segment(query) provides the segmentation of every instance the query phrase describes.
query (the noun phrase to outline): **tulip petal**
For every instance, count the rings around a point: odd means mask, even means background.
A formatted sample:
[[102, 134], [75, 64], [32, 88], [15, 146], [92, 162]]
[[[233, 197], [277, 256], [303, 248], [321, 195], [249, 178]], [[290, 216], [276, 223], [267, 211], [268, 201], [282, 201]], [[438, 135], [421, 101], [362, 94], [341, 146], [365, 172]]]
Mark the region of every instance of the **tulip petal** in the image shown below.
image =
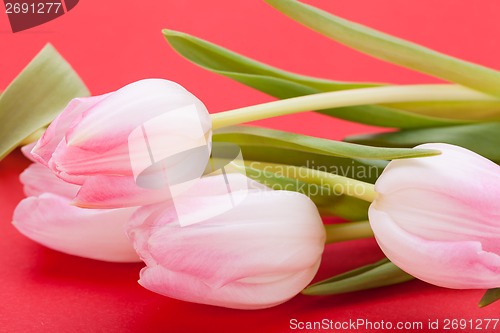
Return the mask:
[[445, 241], [477, 241], [481, 243], [484, 250], [500, 253], [500, 243], [497, 236], [500, 232], [500, 224], [492, 223], [499, 220], [492, 211], [478, 209], [466, 201], [462, 201], [453, 197], [453, 194], [421, 191], [413, 189], [395, 191], [392, 196], [386, 196], [377, 200], [373, 205], [378, 210], [387, 212], [400, 228], [414, 235], [428, 240]]
[[399, 221], [394, 220], [389, 214], [372, 205], [369, 210], [370, 222], [378, 243], [383, 251], [392, 262], [408, 273], [424, 281], [438, 286], [461, 289], [471, 288], [486, 289], [500, 286], [500, 256], [494, 253], [483, 250], [480, 241], [445, 241], [429, 240], [412, 234], [399, 227]]
[[71, 206], [69, 199], [56, 195], [47, 193], [36, 197], [30, 197], [21, 201], [14, 211], [13, 224], [22, 234], [52, 249], [74, 255], [93, 259], [116, 262], [133, 262], [140, 261], [125, 233], [125, 225], [135, 210], [134, 208], [113, 210], [89, 210]]
[[79, 186], [67, 183], [58, 178], [46, 167], [35, 162], [22, 172], [19, 179], [24, 186], [24, 192], [26, 196], [39, 196], [47, 192], [55, 194], [70, 199], [74, 198], [80, 188]]
[[120, 208], [147, 205], [170, 200], [170, 192], [168, 187], [160, 189], [151, 189], [143, 188], [137, 185], [132, 176], [112, 176], [100, 175], [98, 176], [92, 176], [87, 178], [78, 192], [72, 204], [84, 208]]
[[318, 260], [316, 264], [308, 269], [289, 274], [271, 282], [267, 281], [264, 283], [254, 282], [236, 281], [218, 288], [213, 288], [195, 276], [181, 272], [171, 271], [159, 265], [142, 269], [139, 282], [142, 286], [154, 292], [185, 301], [194, 302], [230, 308], [250, 310], [267, 308], [278, 305], [289, 300], [303, 289], [304, 285], [304, 281], [309, 281], [318, 269], [320, 263]]
[[376, 191], [382, 195], [386, 195], [401, 190], [410, 188], [430, 192], [447, 193], [458, 200], [465, 202], [476, 210], [482, 210], [490, 212], [495, 212], [496, 216], [500, 216], [500, 207], [497, 200], [500, 195], [500, 167], [494, 163], [475, 153], [463, 148], [447, 144], [438, 144], [434, 143], [421, 145], [414, 148], [442, 150], [442, 155], [415, 159], [403, 159], [391, 161], [375, 184]]
[[[155, 232], [148, 240], [148, 247], [153, 258], [163, 266], [178, 272], [184, 272], [198, 277], [208, 284], [216, 288], [247, 276], [272, 274], [278, 267], [280, 272], [285, 273], [293, 272], [305, 266], [314, 266], [318, 256], [323, 250], [323, 245], [319, 241], [314, 247], [308, 242], [303, 242], [304, 238], [316, 238], [322, 231], [317, 230], [312, 223], [298, 224], [294, 222], [304, 216], [292, 216], [297, 214], [296, 210], [288, 214], [280, 214], [280, 221], [276, 221], [277, 216], [272, 214], [269, 208], [262, 205], [262, 200], [252, 200], [256, 197], [250, 194], [237, 210], [229, 211], [208, 221], [196, 225], [178, 228], [166, 225], [163, 232]], [[295, 204], [294, 200], [287, 197], [290, 204]], [[309, 213], [309, 209], [303, 209], [304, 215]], [[252, 216], [252, 220], [246, 220], [244, 216]], [[197, 246], [186, 246], [186, 241]], [[223, 225], [224, 231], [220, 231], [219, 225]]]
[[72, 100], [61, 114], [54, 120], [34, 147], [32, 153], [35, 160], [44, 165], [47, 166], [52, 154], [59, 143], [64, 137], [66, 131], [71, 127], [73, 123], [79, 120], [85, 110], [90, 109], [106, 98], [109, 94], [99, 96], [83, 98], [77, 98]]
[[[186, 271], [203, 279], [208, 283], [217, 284], [222, 283], [219, 275], [226, 277], [226, 283], [250, 275], [263, 275], [274, 271], [275, 267], [282, 265], [283, 272], [296, 270], [298, 265], [313, 265], [318, 254], [322, 252], [324, 244], [319, 240], [315, 246], [303, 241], [304, 238], [322, 238], [317, 236], [324, 234], [324, 230], [309, 218], [316, 211], [316, 207], [308, 201], [303, 200], [302, 195], [291, 191], [283, 195], [284, 191], [257, 192], [252, 191], [236, 208], [193, 226], [179, 227], [172, 205], [166, 205], [163, 212], [153, 223], [154, 228], [161, 224], [164, 232], [156, 232], [148, 238], [148, 247], [153, 258], [164, 266], [171, 267], [177, 271]], [[203, 210], [214, 205], [206, 205], [204, 201], [214, 203], [208, 198], [198, 198], [198, 202], [190, 201], [190, 206]], [[272, 207], [284, 207], [285, 204], [301, 208], [292, 210], [278, 211]], [[211, 257], [216, 257], [217, 263], [212, 262], [207, 268], [207, 248]], [[185, 246], [187, 236], [190, 242], [199, 246]], [[276, 255], [269, 257], [269, 243], [272, 243], [272, 252]], [[237, 258], [247, 258], [240, 267]], [[223, 226], [223, 232], [220, 230], [219, 226]], [[243, 218], [251, 215], [251, 219]], [[237, 192], [236, 195], [246, 195]], [[188, 261], [183, 258], [193, 258]], [[253, 255], [247, 256], [250, 251]]]
[[37, 163], [37, 161], [36, 161], [31, 153], [31, 152], [36, 145], [37, 143], [36, 141], [21, 147], [21, 151], [23, 155], [31, 161], [35, 163]]
[[[48, 165], [57, 176], [67, 182], [81, 185], [86, 181], [89, 176], [95, 176], [103, 174], [110, 175], [122, 175], [127, 176], [131, 175], [129, 154], [128, 149], [125, 145], [117, 146], [112, 149], [107, 150], [104, 155], [102, 152], [83, 149], [77, 146], [68, 146], [65, 141], [61, 141], [53, 153]], [[97, 139], [94, 143], [97, 150], [100, 143]]]

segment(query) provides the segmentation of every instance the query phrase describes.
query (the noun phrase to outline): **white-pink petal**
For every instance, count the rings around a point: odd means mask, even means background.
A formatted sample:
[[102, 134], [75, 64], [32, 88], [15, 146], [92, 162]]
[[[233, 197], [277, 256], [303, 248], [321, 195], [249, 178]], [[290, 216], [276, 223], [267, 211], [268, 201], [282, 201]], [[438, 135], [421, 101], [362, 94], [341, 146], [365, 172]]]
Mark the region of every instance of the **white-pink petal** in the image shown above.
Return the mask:
[[111, 210], [95, 210], [78, 208], [70, 205], [70, 199], [56, 195], [47, 193], [34, 197], [29, 197], [20, 202], [14, 213], [13, 224], [22, 234], [35, 241], [52, 249], [69, 254], [94, 259], [115, 262], [135, 262], [140, 261], [125, 233], [125, 225], [135, 210], [134, 208]]
[[238, 309], [253, 310], [267, 308], [281, 304], [300, 292], [304, 285], [304, 281], [309, 281], [311, 277], [317, 270], [320, 263], [319, 260], [315, 265], [306, 270], [298, 271], [294, 274], [287, 275], [270, 281], [268, 276], [254, 277], [253, 281], [242, 279], [215, 289], [195, 276], [181, 272], [171, 271], [159, 265], [145, 268], [141, 271], [139, 283], [146, 288], [157, 293], [181, 300]]
[[462, 289], [476, 288], [480, 289], [495, 288], [500, 286], [500, 255], [483, 250], [480, 242], [463, 240], [452, 242], [448, 241], [430, 240], [414, 235], [401, 229], [396, 221], [387, 213], [371, 205], [370, 210], [370, 217], [371, 225], [377, 240], [383, 251], [393, 263], [408, 273], [422, 280], [435, 285], [444, 287]]
[[76, 122], [81, 118], [83, 113], [88, 110], [91, 109], [108, 96], [109, 94], [83, 98], [76, 98], [71, 101], [65, 109], [50, 125], [44, 133], [41, 139], [37, 142], [32, 151], [33, 156], [35, 160], [44, 165], [48, 166], [48, 163], [52, 156], [52, 154], [60, 142], [64, 137], [67, 130]]
[[168, 187], [157, 189], [149, 189], [138, 186], [132, 176], [117, 176], [99, 175], [97, 176], [91, 176], [87, 178], [78, 192], [73, 202], [75, 206], [90, 208], [120, 208], [147, 205], [170, 200], [170, 192]]
[[45, 193], [50, 193], [59, 195], [69, 199], [73, 199], [79, 190], [79, 186], [65, 182], [57, 177], [46, 167], [35, 162], [22, 172], [19, 179], [24, 186], [24, 192], [26, 196], [39, 196]]

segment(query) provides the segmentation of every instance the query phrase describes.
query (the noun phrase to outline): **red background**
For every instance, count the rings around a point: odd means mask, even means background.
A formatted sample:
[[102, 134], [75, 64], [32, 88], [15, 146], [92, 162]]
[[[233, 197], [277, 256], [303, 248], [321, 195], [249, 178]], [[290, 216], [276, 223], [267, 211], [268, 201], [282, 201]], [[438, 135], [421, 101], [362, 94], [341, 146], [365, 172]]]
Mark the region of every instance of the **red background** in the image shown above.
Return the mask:
[[[339, 45], [306, 29], [285, 17], [261, 1], [212, 0], [117, 1], [82, 0], [70, 13], [41, 26], [13, 35], [3, 8], [0, 14], [0, 89], [4, 89], [46, 42], [51, 42], [74, 67], [94, 94], [109, 92], [140, 78], [159, 77], [177, 81], [204, 101], [211, 113], [267, 101], [272, 98], [225, 78], [207, 72], [189, 63], [172, 51], [161, 35], [162, 28], [184, 31], [257, 59], [292, 71], [340, 80], [406, 83], [436, 82], [437, 80], [375, 60]], [[136, 282], [141, 264], [113, 264], [72, 257], [45, 248], [21, 236], [10, 224], [13, 209], [23, 195], [17, 177], [27, 162], [17, 153], [0, 163], [0, 332], [289, 332], [289, 319], [308, 320], [332, 319], [337, 321], [364, 318], [374, 321], [420, 321], [452, 319], [500, 318], [499, 303], [480, 310], [476, 305], [483, 292], [447, 290], [416, 281], [388, 288], [331, 297], [297, 297], [285, 304], [271, 309], [256, 311], [238, 311], [181, 302], [154, 294], [140, 287]], [[477, 63], [500, 69], [499, 20], [500, 2], [496, 0], [469, 1], [443, 0], [439, 1], [363, 0], [312, 0], [308, 2], [347, 18]], [[331, 119], [317, 114], [302, 114], [258, 122], [259, 125], [336, 139], [351, 134], [372, 131], [376, 129]], [[382, 256], [373, 239], [328, 246], [319, 275], [323, 278], [375, 260]]]

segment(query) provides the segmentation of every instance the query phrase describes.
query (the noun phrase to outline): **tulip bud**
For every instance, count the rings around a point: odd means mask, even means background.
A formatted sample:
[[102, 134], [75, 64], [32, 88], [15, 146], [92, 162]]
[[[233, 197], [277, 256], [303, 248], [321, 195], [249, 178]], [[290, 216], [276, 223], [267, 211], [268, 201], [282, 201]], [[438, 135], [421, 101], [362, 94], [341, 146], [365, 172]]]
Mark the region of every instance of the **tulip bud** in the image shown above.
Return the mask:
[[29, 197], [21, 201], [14, 211], [13, 224], [20, 232], [29, 238], [52, 249], [69, 254], [99, 260], [118, 262], [133, 262], [140, 261], [126, 235], [125, 227], [136, 208], [108, 209], [84, 209], [70, 205], [72, 198], [78, 190], [79, 186], [67, 183], [56, 177], [45, 167], [39, 164], [33, 164], [21, 174], [21, 181], [24, 185], [24, 191]]
[[[319, 266], [325, 239], [325, 231], [316, 207], [308, 197], [294, 192], [252, 189], [232, 192], [234, 208], [227, 210], [223, 204], [226, 194], [221, 195], [214, 193], [207, 195], [207, 191], [219, 176], [203, 178], [196, 186], [203, 195], [195, 196], [176, 197], [176, 205], [194, 207], [198, 216], [205, 214], [210, 217], [193, 224], [181, 225], [173, 205], [157, 205], [141, 207], [133, 216], [129, 229], [129, 236], [133, 242], [136, 250], [147, 265], [141, 272], [139, 283], [146, 288], [163, 295], [186, 301], [240, 309], [257, 309], [269, 307], [285, 302], [300, 292], [312, 280]], [[220, 214], [214, 214], [221, 204]]]
[[174, 180], [180, 177], [196, 179], [201, 176], [210, 155], [211, 133], [211, 120], [205, 107], [198, 99], [178, 84], [170, 81], [158, 79], [147, 79], [130, 84], [114, 92], [100, 96], [74, 99], [54, 121], [33, 149], [32, 154], [36, 161], [48, 167], [61, 179], [82, 186], [81, 190], [77, 195], [74, 203], [82, 207], [101, 208], [112, 208], [142, 205], [164, 201], [170, 197], [169, 187], [158, 180], [158, 175], [167, 171], [167, 176]]
[[431, 284], [452, 288], [495, 288], [500, 286], [500, 167], [492, 162], [475, 153], [460, 147], [446, 144], [424, 144], [415, 148], [436, 149], [441, 151], [442, 155], [420, 158], [391, 161], [374, 186], [379, 195], [369, 208], [370, 222], [376, 238], [383, 251], [392, 262], [408, 273]]

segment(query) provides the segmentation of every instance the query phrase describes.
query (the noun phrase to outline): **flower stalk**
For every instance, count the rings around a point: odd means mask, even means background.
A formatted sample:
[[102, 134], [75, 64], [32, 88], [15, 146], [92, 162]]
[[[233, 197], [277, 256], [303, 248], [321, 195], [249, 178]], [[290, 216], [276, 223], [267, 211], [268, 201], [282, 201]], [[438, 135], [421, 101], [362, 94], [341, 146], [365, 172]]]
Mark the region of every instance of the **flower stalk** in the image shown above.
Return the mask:
[[356, 222], [352, 222], [333, 224], [329, 224], [325, 225], [326, 237], [325, 243], [328, 244], [359, 239], [373, 237], [373, 232], [370, 226], [369, 221], [358, 221]]
[[286, 99], [222, 112], [211, 115], [213, 130], [248, 122], [297, 113], [313, 110], [319, 110], [333, 108], [375, 104], [433, 101], [498, 101], [496, 98], [459, 85], [447, 84], [424, 84], [420, 85], [384, 86], [321, 93]]

